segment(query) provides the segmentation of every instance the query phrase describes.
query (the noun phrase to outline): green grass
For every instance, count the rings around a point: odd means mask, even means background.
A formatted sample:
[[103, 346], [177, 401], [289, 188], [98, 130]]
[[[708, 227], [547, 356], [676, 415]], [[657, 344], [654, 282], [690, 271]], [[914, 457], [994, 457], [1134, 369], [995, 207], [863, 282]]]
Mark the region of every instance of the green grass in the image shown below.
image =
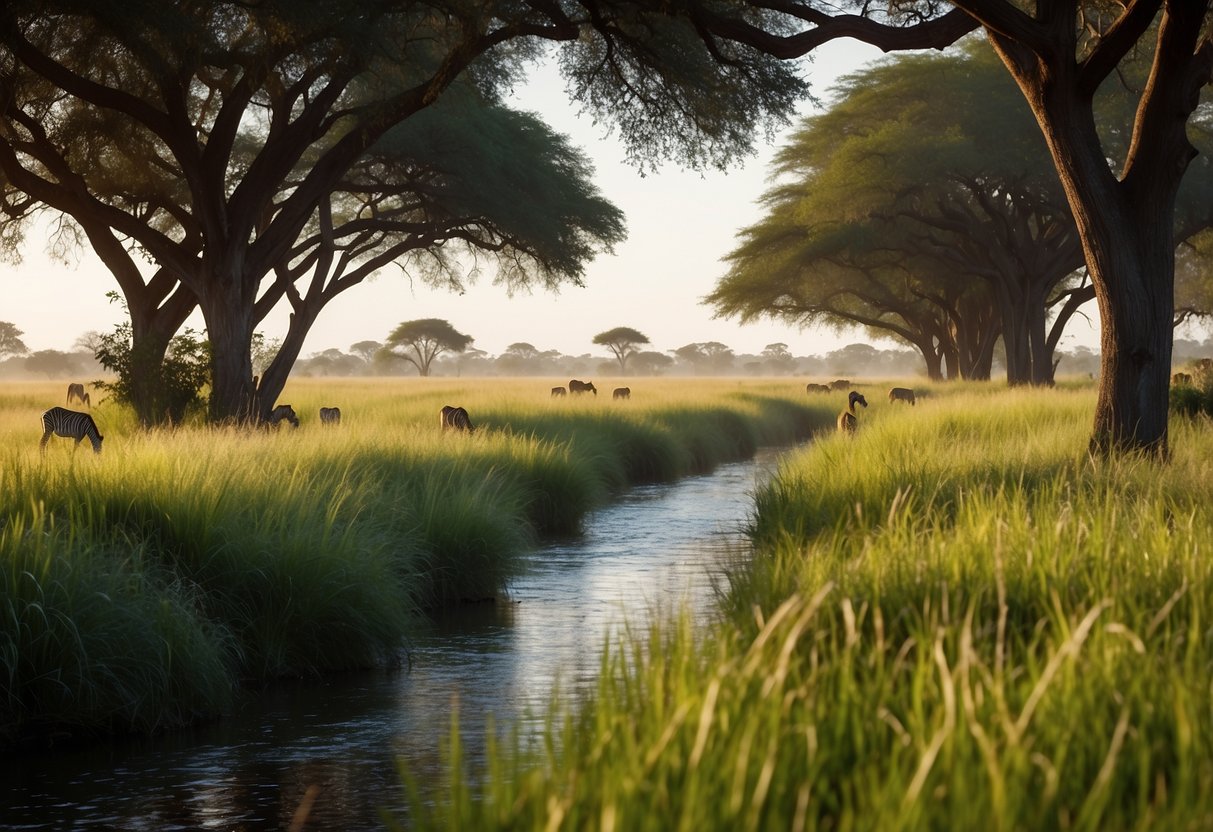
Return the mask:
[[1213, 431], [1207, 421], [1175, 420], [1170, 465], [1135, 460], [1091, 461], [1084, 453], [1094, 402], [1090, 390], [1018, 391], [958, 387], [911, 408], [872, 404], [853, 439], [830, 436], [785, 461], [775, 481], [757, 498], [754, 559], [732, 575], [721, 624], [698, 634], [683, 620], [664, 621], [645, 634], [625, 636], [604, 656], [605, 675], [594, 697], [576, 706], [554, 704], [545, 743], [497, 745], [487, 777], [460, 771], [440, 799], [413, 801], [416, 828], [790, 829], [1203, 829], [1213, 822], [1213, 710], [1210, 706], [1213, 525]]
[[[634, 400], [550, 400], [547, 381], [439, 381], [293, 381], [283, 398], [301, 415], [301, 428], [252, 432], [192, 426], [143, 434], [129, 412], [103, 401], [92, 411], [105, 437], [102, 455], [58, 437], [39, 455], [40, 413], [61, 400], [61, 385], [15, 384], [0, 387], [0, 575], [0, 744], [55, 736], [170, 727], [225, 710], [239, 686], [274, 678], [382, 665], [397, 660], [409, 633], [426, 610], [464, 600], [499, 596], [519, 567], [520, 557], [546, 535], [576, 533], [587, 512], [631, 484], [675, 478], [747, 455], [761, 442], [789, 442], [832, 418], [828, 404], [811, 405], [787, 382], [633, 382]], [[468, 407], [479, 429], [471, 436], [440, 431], [437, 412], [447, 403]], [[344, 422], [335, 428], [319, 425], [318, 407], [341, 406]]]

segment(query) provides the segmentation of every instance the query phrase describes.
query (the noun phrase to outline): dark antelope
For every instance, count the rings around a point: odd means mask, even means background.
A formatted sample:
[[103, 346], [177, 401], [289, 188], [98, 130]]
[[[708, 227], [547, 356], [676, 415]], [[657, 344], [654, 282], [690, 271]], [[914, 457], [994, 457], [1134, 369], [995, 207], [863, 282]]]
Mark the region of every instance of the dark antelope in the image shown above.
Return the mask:
[[912, 406], [915, 405], [915, 392], [911, 389], [899, 387], [895, 387], [890, 389], [888, 396], [890, 403], [897, 401], [904, 401], [910, 403]]
[[621, 387], [613, 390], [613, 399], [630, 399], [630, 387]]
[[67, 391], [66, 404], [71, 404], [73, 398], [85, 405], [91, 408], [90, 395], [86, 392], [83, 383], [69, 383]]
[[855, 406], [857, 403], [866, 408], [868, 405], [863, 395], [855, 391], [851, 391], [848, 398], [849, 403], [848, 409], [843, 411], [838, 417], [837, 422], [838, 431], [848, 434], [853, 434], [857, 426], [857, 418], [855, 412]]
[[569, 382], [568, 388], [570, 393], [574, 394], [578, 394], [586, 392], [592, 392], [596, 397], [597, 391], [592, 382], [584, 382], [574, 379]]
[[551, 397], [562, 397], [566, 395], [566, 389], [562, 386], [559, 386], [551, 388]]
[[340, 423], [341, 419], [341, 413], [339, 407], [321, 407], [319, 410], [319, 416], [321, 424], [326, 425], [335, 425]]

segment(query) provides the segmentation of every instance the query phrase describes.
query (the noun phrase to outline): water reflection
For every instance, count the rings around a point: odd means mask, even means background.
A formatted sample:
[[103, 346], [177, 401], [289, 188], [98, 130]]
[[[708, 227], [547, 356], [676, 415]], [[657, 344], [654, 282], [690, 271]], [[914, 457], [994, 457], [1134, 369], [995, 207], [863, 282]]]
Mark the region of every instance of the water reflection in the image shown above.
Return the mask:
[[775, 452], [766, 452], [749, 462], [723, 466], [714, 473], [670, 485], [642, 487], [588, 519], [585, 536], [539, 549], [510, 589], [510, 603], [467, 606], [439, 618], [415, 641], [411, 670], [345, 675], [318, 682], [279, 684], [249, 697], [235, 714], [217, 723], [150, 739], [118, 741], [101, 747], [12, 757], [0, 761], [0, 828], [8, 830], [253, 830], [289, 828], [299, 806], [314, 797], [303, 829], [381, 829], [383, 808], [404, 805], [395, 760], [402, 757], [421, 779], [438, 777], [453, 708], [458, 707], [463, 735], [476, 755], [491, 714], [497, 725], [529, 725], [543, 717], [556, 681], [567, 695], [596, 683], [603, 638], [627, 620], [639, 623], [653, 609], [675, 609], [685, 600], [701, 615], [711, 615], [712, 578], [739, 549], [755, 483], [773, 467]]

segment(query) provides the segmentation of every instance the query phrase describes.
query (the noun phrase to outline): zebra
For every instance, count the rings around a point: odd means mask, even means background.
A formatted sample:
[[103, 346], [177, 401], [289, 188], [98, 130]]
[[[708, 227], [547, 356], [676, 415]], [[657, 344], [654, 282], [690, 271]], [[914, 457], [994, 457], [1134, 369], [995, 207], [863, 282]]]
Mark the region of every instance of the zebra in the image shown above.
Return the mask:
[[613, 390], [613, 399], [630, 399], [630, 387], [621, 387]]
[[292, 424], [293, 428], [298, 428], [299, 424], [298, 417], [290, 404], [276, 406], [271, 412], [267, 421], [269, 425], [277, 427], [284, 420]]
[[70, 404], [74, 398], [81, 403], [91, 408], [89, 393], [85, 391], [83, 383], [69, 383], [67, 391], [66, 404]]
[[340, 423], [341, 419], [341, 413], [339, 407], [321, 407], [319, 410], [319, 416], [321, 424], [328, 425], [336, 425]]
[[551, 388], [551, 397], [561, 397], [566, 395], [566, 388], [562, 386], [559, 386]]
[[897, 401], [905, 401], [915, 406], [915, 392], [911, 389], [898, 387], [894, 387], [890, 389], [888, 396], [890, 403]]
[[475, 429], [470, 419], [468, 412], [462, 407], [443, 406], [440, 415], [440, 425], [443, 430], [450, 428], [458, 430], [463, 430], [471, 433]]
[[574, 379], [569, 382], [568, 388], [570, 393], [574, 394], [578, 394], [586, 392], [592, 392], [596, 397], [597, 391], [592, 382], [584, 382]]
[[103, 437], [91, 415], [58, 407], [53, 407], [43, 413], [41, 419], [44, 432], [40, 442], [40, 451], [45, 456], [46, 446], [52, 434], [75, 440], [76, 448], [85, 437], [89, 439], [95, 453], [100, 454]]

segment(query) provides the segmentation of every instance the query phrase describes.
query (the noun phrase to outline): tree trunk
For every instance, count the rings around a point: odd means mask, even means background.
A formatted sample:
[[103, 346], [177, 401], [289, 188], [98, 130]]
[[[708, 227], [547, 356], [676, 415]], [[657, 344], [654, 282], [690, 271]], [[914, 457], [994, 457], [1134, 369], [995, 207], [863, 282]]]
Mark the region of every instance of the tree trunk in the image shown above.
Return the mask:
[[168, 401], [164, 389], [163, 367], [169, 344], [197, 305], [196, 297], [183, 287], [178, 287], [162, 305], [157, 305], [154, 297], [126, 298], [131, 321], [131, 352], [133, 376], [130, 385], [132, 406], [141, 425], [145, 428], [180, 420], [184, 414], [174, 411], [173, 403]]
[[240, 299], [238, 289], [228, 287], [236, 281], [227, 282], [216, 280], [214, 284], [216, 291], [199, 300], [205, 320], [212, 352], [212, 387], [210, 399], [210, 417], [212, 422], [246, 424], [257, 420], [257, 410], [252, 368], [251, 347], [253, 331], [253, 305]]
[[287, 332], [277, 353], [263, 373], [256, 388], [255, 416], [259, 420], [265, 421], [275, 406], [289, 376], [290, 372], [298, 358], [307, 335], [320, 310], [313, 311], [297, 311], [291, 314]]

